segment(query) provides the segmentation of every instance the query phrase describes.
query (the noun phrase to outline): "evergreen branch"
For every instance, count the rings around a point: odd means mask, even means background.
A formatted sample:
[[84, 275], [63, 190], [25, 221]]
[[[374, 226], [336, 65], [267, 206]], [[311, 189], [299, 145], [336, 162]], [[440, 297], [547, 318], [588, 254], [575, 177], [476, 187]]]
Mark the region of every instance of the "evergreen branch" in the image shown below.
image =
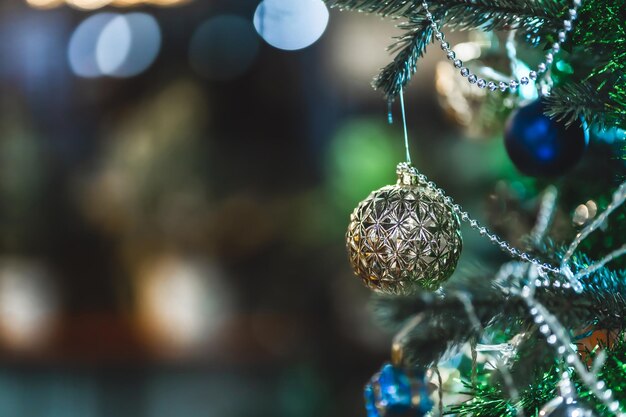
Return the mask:
[[[524, 0], [520, 1], [502, 0], [479, 0], [469, 3], [463, 0], [440, 0], [432, 2], [430, 9], [436, 21], [447, 24], [449, 28], [464, 29], [479, 28], [483, 30], [504, 30], [519, 29], [521, 34], [536, 42], [539, 31], [547, 25], [551, 28], [556, 26], [562, 6], [557, 0]], [[331, 6], [388, 16], [407, 18], [407, 22], [400, 24], [399, 28], [405, 31], [389, 49], [397, 53], [392, 62], [385, 67], [373, 82], [373, 88], [382, 90], [388, 99], [393, 99], [409, 82], [416, 70], [417, 62], [424, 54], [427, 45], [432, 41], [433, 31], [429, 21], [425, 19], [422, 8], [418, 1], [408, 2], [400, 0], [381, 1], [371, 0], [331, 0]]]
[[[477, 0], [470, 2], [466, 0], [429, 0], [429, 9], [434, 10], [449, 11], [454, 18], [467, 21], [478, 18], [484, 22], [492, 18], [497, 19], [502, 16], [510, 16], [510, 24], [517, 24], [526, 20], [554, 20], [567, 4], [561, 0]], [[379, 15], [385, 17], [392, 17], [419, 18], [423, 11], [420, 0], [325, 0], [330, 7]]]
[[[572, 61], [578, 60], [576, 76], [569, 82], [556, 87], [550, 101], [549, 113], [553, 116], [570, 124], [583, 117], [587, 123], [597, 123], [604, 127], [613, 126], [626, 127], [626, 14], [626, 0], [588, 0], [579, 11], [580, 16], [569, 44], [576, 46], [572, 54]], [[553, 43], [555, 32], [559, 30], [568, 4], [566, 0], [430, 0], [430, 9], [438, 22], [452, 29], [508, 30], [517, 29], [520, 37], [535, 46], [544, 41]], [[433, 31], [425, 17], [420, 0], [325, 0], [331, 7], [377, 14], [382, 16], [407, 19], [399, 26], [404, 32], [390, 48], [396, 54], [392, 62], [382, 69], [373, 82], [374, 89], [382, 90], [388, 99], [393, 99], [410, 81], [417, 68], [417, 64], [433, 37]]]
[[591, 78], [600, 75], [623, 74], [626, 69], [626, 16], [626, 0], [594, 0], [585, 3], [580, 13], [583, 24], [578, 24], [573, 34], [572, 43], [578, 46], [588, 56], [596, 57], [600, 61], [590, 72]]
[[626, 0], [596, 0], [585, 2], [580, 12], [579, 21], [572, 35], [571, 44], [575, 46], [569, 61], [576, 70], [572, 78], [554, 88], [548, 102], [548, 114], [571, 124], [582, 117], [587, 123], [595, 123], [604, 128], [612, 126], [626, 128]]
[[546, 99], [547, 106], [547, 115], [565, 123], [569, 125], [583, 117], [591, 123], [601, 123], [604, 118], [604, 102], [598, 95], [595, 89], [588, 83], [570, 83], [554, 89]]
[[[540, 374], [554, 362], [554, 352], [553, 347], [547, 344], [544, 338], [538, 330], [537, 326], [533, 326], [532, 328], [527, 330], [525, 336], [517, 347], [517, 353], [509, 371], [515, 384], [518, 389], [522, 389], [529, 386], [534, 383], [538, 374]], [[496, 383], [500, 378], [500, 373], [496, 370], [498, 372], [493, 373], [492, 380]]]
[[[417, 61], [424, 55], [426, 47], [432, 40], [433, 32], [429, 21], [424, 18], [420, 1], [394, 0], [383, 1], [377, 0], [327, 0], [330, 6], [345, 9], [378, 14], [383, 16], [404, 17], [409, 21], [398, 26], [406, 32], [399, 37], [390, 49], [397, 52], [392, 62], [383, 69], [373, 82], [374, 88], [382, 90], [388, 99], [393, 99], [409, 82], [416, 70]], [[519, 1], [505, 0], [479, 0], [469, 3], [463, 0], [439, 0], [432, 2], [431, 11], [437, 21], [447, 23], [449, 27], [462, 29], [477, 28], [485, 30], [519, 29], [526, 35], [535, 33], [548, 22], [556, 22], [562, 7], [557, 0], [523, 0]]]
[[[456, 294], [462, 293], [471, 300], [477, 320], [482, 328], [497, 324], [499, 328], [533, 331], [534, 323], [521, 299], [507, 295], [508, 291], [486, 278], [484, 273], [470, 275], [461, 280], [453, 280], [443, 287], [445, 297], [438, 297], [429, 292], [420, 292], [411, 296], [397, 297], [382, 296], [376, 299], [374, 304], [377, 317], [384, 326], [397, 330], [415, 316], [421, 316], [421, 322], [412, 329], [407, 338], [404, 355], [408, 364], [426, 366], [438, 360], [452, 348], [458, 346], [479, 335], [480, 330], [474, 326], [471, 319], [465, 311], [465, 307]], [[584, 290], [579, 294], [570, 289], [552, 286], [538, 288], [536, 299], [556, 315], [563, 325], [572, 329], [582, 329], [594, 323], [600, 328], [622, 329], [626, 313], [626, 274], [603, 268], [583, 280]], [[577, 255], [571, 259], [575, 270], [586, 268], [590, 262], [583, 256]], [[541, 361], [546, 355], [540, 355], [536, 360]]]
[[[405, 31], [405, 34], [397, 38], [397, 42], [392, 45], [389, 49], [397, 52], [392, 62], [382, 69], [380, 73], [374, 80], [372, 84], [375, 89], [381, 89], [388, 99], [392, 99], [399, 94], [400, 90], [406, 86], [416, 71], [417, 63], [418, 59], [424, 55], [427, 45], [431, 42], [433, 35], [433, 31], [429, 23], [426, 19], [416, 19], [398, 26]], [[439, 16], [435, 11], [434, 15]]]
[[[534, 379], [521, 393], [519, 400], [515, 405], [507, 396], [503, 384], [490, 378], [490, 374], [484, 372], [479, 375], [480, 383], [474, 386], [468, 382], [464, 382], [467, 392], [473, 397], [468, 401], [454, 405], [448, 409], [448, 414], [454, 414], [460, 417], [516, 417], [518, 408], [523, 409], [523, 414], [529, 417], [537, 417], [541, 408], [549, 401], [557, 396], [557, 386], [561, 379], [562, 365], [553, 361], [536, 374]], [[617, 335], [614, 341], [602, 347], [608, 355], [598, 374], [598, 378], [606, 383], [612, 390], [615, 399], [623, 404], [626, 399], [626, 392], [623, 388], [623, 382], [626, 377], [626, 343], [623, 333]], [[585, 404], [593, 408], [598, 417], [611, 417], [615, 414], [609, 411], [588, 389], [576, 376], [572, 375], [578, 398]], [[585, 353], [592, 361], [598, 350]]]
[[341, 10], [348, 10], [380, 15], [384, 17], [391, 16], [395, 17], [412, 15], [422, 6], [418, 0], [389, 0], [385, 1], [375, 0], [325, 0], [329, 7], [339, 8]]
[[536, 417], [541, 407], [556, 396], [556, 387], [560, 380], [558, 367], [553, 366], [546, 372], [542, 374], [542, 378], [536, 380], [522, 392], [519, 401], [515, 404], [506, 396], [503, 384], [490, 382], [488, 373], [480, 373], [481, 382], [475, 386], [467, 382], [463, 383], [472, 399], [463, 403], [451, 406], [448, 413], [457, 415], [461, 417], [515, 417], [517, 413], [517, 408], [522, 409], [525, 416]]
[[[451, 283], [447, 286], [446, 295], [442, 297], [427, 291], [408, 296], [399, 297], [381, 296], [374, 299], [374, 308], [377, 318], [381, 324], [387, 328], [398, 330], [416, 315], [421, 317], [419, 324], [413, 327], [404, 341], [403, 357], [407, 364], [427, 366], [439, 360], [449, 349], [461, 345], [478, 334], [479, 329], [472, 325], [471, 319], [465, 312], [465, 308], [459, 297], [453, 295], [457, 292], [462, 292], [470, 297], [476, 309], [476, 315], [482, 327], [486, 327], [495, 315], [499, 306], [511, 304], [503, 304], [503, 292], [497, 291], [486, 279], [471, 279]], [[471, 295], [465, 285], [477, 284]]]
[[626, 127], [626, 92], [623, 85], [616, 84], [607, 88], [598, 88], [588, 81], [584, 82], [571, 82], [553, 89], [547, 100], [547, 114], [569, 125], [574, 123], [582, 118], [589, 124], [597, 124], [602, 127], [615, 126], [621, 126]]
[[557, 28], [559, 18], [562, 14], [565, 2], [554, 0], [537, 1], [533, 0], [512, 1], [508, 0], [479, 0], [471, 3], [461, 0], [443, 0], [436, 3], [438, 10], [446, 10], [445, 22], [450, 28], [492, 30], [505, 30], [520, 29], [524, 34], [538, 31], [547, 23], [551, 28]]

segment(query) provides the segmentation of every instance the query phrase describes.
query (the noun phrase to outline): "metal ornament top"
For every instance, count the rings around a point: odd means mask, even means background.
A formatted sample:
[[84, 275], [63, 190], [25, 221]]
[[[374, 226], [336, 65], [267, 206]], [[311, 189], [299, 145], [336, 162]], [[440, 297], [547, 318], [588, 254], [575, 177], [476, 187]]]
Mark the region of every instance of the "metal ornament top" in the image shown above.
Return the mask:
[[490, 91], [494, 91], [498, 90], [502, 92], [509, 90], [514, 91], [521, 85], [527, 85], [531, 80], [534, 81], [547, 71], [554, 58], [554, 54], [558, 53], [561, 48], [561, 44], [565, 42], [570, 31], [572, 30], [574, 23], [578, 17], [578, 10], [582, 3], [582, 0], [573, 0], [572, 7], [568, 10], [569, 18], [563, 21], [563, 28], [557, 33], [557, 40], [545, 54], [543, 62], [537, 65], [536, 70], [529, 71], [529, 74], [518, 79], [514, 78], [508, 82], [488, 80], [479, 77], [464, 66], [462, 61], [456, 58], [456, 54], [452, 49], [440, 29], [440, 25], [434, 20], [433, 14], [429, 11], [429, 7], [427, 1], [423, 0], [422, 5], [426, 13], [426, 17], [431, 23], [430, 25], [434, 32], [434, 36], [440, 43], [441, 48], [446, 54], [448, 60], [452, 61], [453, 65], [460, 70], [460, 74], [467, 79], [470, 84], [475, 84], [480, 88], [486, 88]]

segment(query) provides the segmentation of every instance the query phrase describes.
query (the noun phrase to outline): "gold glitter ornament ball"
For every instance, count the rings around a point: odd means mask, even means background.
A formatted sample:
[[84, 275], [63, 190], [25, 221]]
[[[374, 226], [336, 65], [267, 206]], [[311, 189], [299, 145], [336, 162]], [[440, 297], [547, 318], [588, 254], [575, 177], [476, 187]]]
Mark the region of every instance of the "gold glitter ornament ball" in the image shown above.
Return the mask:
[[397, 295], [410, 294], [419, 288], [424, 289], [435, 290], [452, 275], [455, 269], [461, 253], [462, 247], [459, 219], [446, 202], [430, 188], [419, 182], [414, 168], [406, 163], [400, 163], [397, 170], [398, 180], [396, 185], [386, 186], [373, 192], [357, 206], [351, 216], [346, 238], [349, 259], [356, 275], [360, 277], [366, 286], [378, 292]]

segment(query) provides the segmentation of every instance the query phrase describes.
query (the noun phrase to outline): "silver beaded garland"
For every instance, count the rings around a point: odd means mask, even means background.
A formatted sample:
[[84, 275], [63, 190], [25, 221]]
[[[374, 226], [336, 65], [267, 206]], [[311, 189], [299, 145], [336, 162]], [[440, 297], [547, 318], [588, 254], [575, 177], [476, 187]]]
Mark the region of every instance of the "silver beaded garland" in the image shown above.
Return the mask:
[[593, 417], [595, 416], [592, 410], [585, 407], [575, 401], [568, 402], [561, 396], [559, 396], [549, 402], [539, 411], [538, 416], [541, 417]]
[[521, 85], [527, 85], [531, 79], [533, 81], [537, 80], [539, 74], [545, 73], [554, 60], [554, 54], [558, 53], [561, 48], [561, 44], [567, 40], [567, 32], [571, 31], [574, 23], [578, 16], [578, 8], [582, 5], [582, 0], [573, 0], [572, 6], [568, 11], [568, 19], [563, 20], [563, 29], [557, 33], [558, 40], [552, 44], [551, 48], [545, 53], [543, 62], [537, 65], [537, 71], [530, 71], [528, 75], [517, 79], [512, 79], [507, 82], [501, 82], [496, 85], [493, 81], [477, 82], [478, 76], [474, 74], [466, 67], [464, 67], [461, 60], [455, 59], [455, 55], [448, 42], [444, 40], [445, 36], [441, 31], [438, 24], [434, 20], [433, 14], [430, 12], [427, 0], [422, 0], [422, 6], [425, 12], [426, 18], [431, 22], [430, 25], [433, 30], [435, 39], [439, 40], [441, 49], [445, 52], [448, 59], [452, 60], [455, 67], [459, 69], [462, 76], [467, 78], [471, 84], [477, 84], [481, 89], [486, 87], [491, 91], [496, 91], [498, 88], [501, 92], [514, 91]]

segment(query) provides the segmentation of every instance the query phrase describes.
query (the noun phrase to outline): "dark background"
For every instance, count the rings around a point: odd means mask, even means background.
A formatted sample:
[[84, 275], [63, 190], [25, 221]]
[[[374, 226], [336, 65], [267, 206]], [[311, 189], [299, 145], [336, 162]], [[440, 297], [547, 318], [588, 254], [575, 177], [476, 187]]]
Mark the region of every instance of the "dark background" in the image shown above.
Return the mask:
[[[391, 21], [332, 10], [326, 33], [313, 45], [300, 51], [282, 51], [258, 39], [258, 55], [240, 76], [219, 80], [201, 74], [190, 66], [190, 43], [195, 30], [207, 19], [229, 13], [251, 21], [257, 0], [198, 0], [178, 7], [78, 10], [65, 6], [40, 11], [19, 0], [10, 0], [0, 5], [0, 416], [4, 417], [319, 416], [361, 416], [363, 384], [388, 356], [390, 336], [375, 325], [368, 314], [368, 293], [352, 275], [344, 251], [344, 234], [350, 211], [369, 191], [394, 181], [395, 164], [403, 158], [400, 124], [387, 125], [387, 106], [381, 95], [369, 87], [370, 78], [390, 59], [384, 49], [395, 30]], [[406, 97], [414, 159], [421, 168], [479, 217], [498, 177], [513, 172], [499, 140], [469, 140], [444, 111], [435, 92], [434, 65], [441, 56], [435, 52], [427, 57]], [[75, 29], [87, 17], [103, 11], [119, 13], [144, 12], [156, 17], [163, 41], [156, 60], [145, 72], [130, 78], [82, 78], [74, 74], [68, 60], [68, 45]], [[466, 233], [466, 249], [487, 250]], [[206, 50], [220, 60], [220, 47]]]

